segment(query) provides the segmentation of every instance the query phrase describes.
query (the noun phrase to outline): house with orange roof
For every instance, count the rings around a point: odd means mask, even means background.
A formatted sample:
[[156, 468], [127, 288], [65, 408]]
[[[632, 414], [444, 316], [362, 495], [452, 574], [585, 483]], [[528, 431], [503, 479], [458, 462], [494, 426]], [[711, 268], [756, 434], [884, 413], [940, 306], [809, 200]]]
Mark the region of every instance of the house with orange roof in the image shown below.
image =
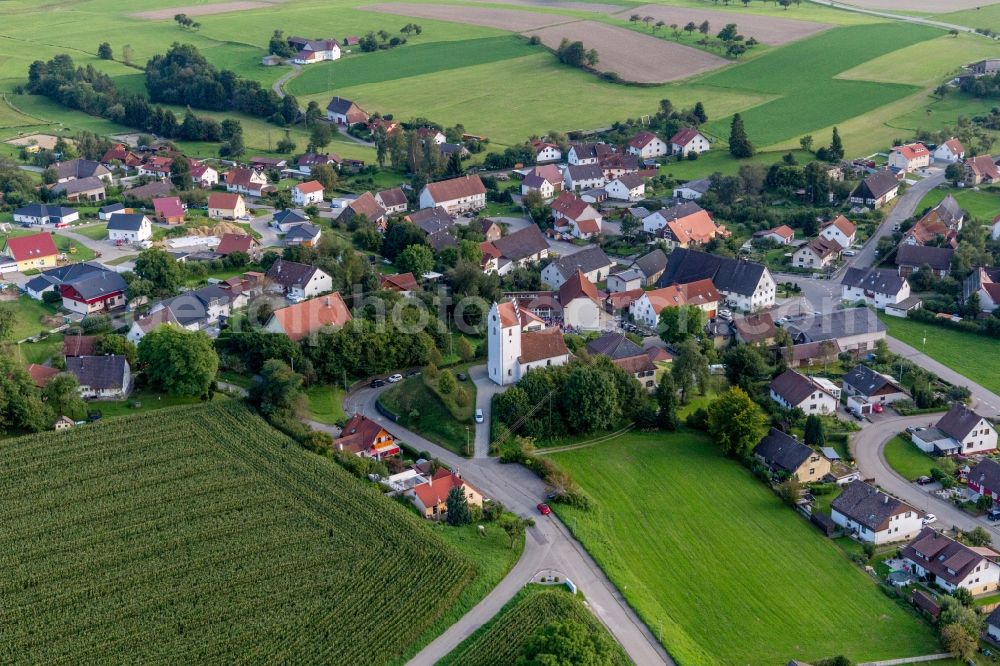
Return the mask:
[[855, 242], [857, 229], [855, 224], [842, 215], [838, 215], [836, 218], [823, 224], [820, 231], [819, 236], [828, 240], [835, 241], [844, 249], [850, 248]]
[[363, 457], [379, 460], [400, 454], [400, 449], [393, 436], [378, 423], [360, 414], [354, 414], [350, 420], [344, 426], [339, 437], [333, 441], [333, 450], [338, 451], [344, 451]]
[[654, 133], [647, 131], [641, 131], [629, 140], [627, 149], [630, 154], [636, 155], [642, 159], [649, 159], [662, 156], [668, 154], [669, 150], [669, 146]]
[[753, 238], [772, 241], [781, 245], [789, 245], [795, 240], [795, 231], [787, 225], [781, 225], [770, 229], [758, 231], [753, 234]]
[[680, 130], [671, 137], [670, 142], [670, 150], [671, 154], [680, 155], [685, 157], [690, 153], [701, 153], [709, 151], [710, 145], [708, 140], [699, 130], [692, 128], [685, 128]]
[[374, 226], [379, 232], [383, 233], [387, 230], [388, 222], [388, 216], [386, 211], [370, 191], [366, 191], [348, 204], [341, 215], [342, 219], [349, 222], [353, 220], [363, 221]]
[[917, 142], [893, 147], [890, 152], [888, 162], [889, 166], [905, 173], [929, 166], [931, 153], [922, 143]]
[[247, 211], [244, 199], [241, 194], [215, 192], [210, 195], [207, 202], [208, 208], [208, 217], [214, 219], [226, 219], [230, 220], [243, 218], [247, 215]]
[[643, 219], [643, 231], [662, 238], [671, 249], [678, 247], [685, 248], [708, 243], [717, 236], [727, 236], [728, 232], [724, 228], [715, 224], [709, 213], [692, 201], [686, 201], [652, 213]]
[[965, 159], [965, 149], [962, 143], [957, 139], [953, 137], [948, 140], [938, 145], [933, 152], [933, 160], [949, 163], [958, 163]]
[[333, 292], [328, 294], [297, 303], [275, 310], [265, 326], [266, 331], [285, 335], [294, 341], [298, 341], [323, 329], [334, 329], [342, 326], [353, 318], [339, 292]]
[[297, 184], [292, 190], [292, 199], [294, 204], [298, 206], [305, 206], [318, 204], [323, 202], [324, 190], [322, 184], [315, 180], [311, 180]]
[[964, 172], [966, 185], [971, 186], [1000, 182], [1000, 169], [991, 155], [982, 155], [966, 159]]
[[714, 317], [718, 309], [718, 305], [722, 298], [711, 279], [708, 278], [681, 284], [674, 284], [646, 292], [632, 303], [629, 310], [633, 320], [640, 322], [651, 328], [655, 327], [659, 321], [660, 314], [666, 307], [675, 307], [696, 306], [704, 312], [708, 318]]
[[561, 330], [557, 328], [547, 328], [544, 321], [526, 309], [519, 306], [517, 299], [499, 303], [494, 302], [487, 319], [488, 365], [488, 374], [491, 380], [500, 385], [516, 384], [527, 372], [534, 368], [564, 365], [569, 361], [570, 354], [565, 344]]
[[54, 377], [60, 373], [58, 369], [33, 363], [27, 366], [27, 372], [31, 378], [35, 386], [39, 388], [44, 388]]
[[609, 293], [604, 300], [604, 305], [607, 312], [613, 315], [617, 316], [621, 315], [630, 310], [631, 305], [646, 293], [645, 289], [638, 288], [626, 291]]
[[51, 233], [44, 232], [25, 236], [15, 237], [8, 237], [3, 248], [0, 264], [4, 271], [13, 270], [23, 272], [27, 270], [51, 268], [56, 266], [59, 252], [55, 244]]
[[240, 167], [236, 167], [228, 171], [224, 176], [224, 181], [226, 185], [227, 192], [233, 193], [244, 194], [258, 197], [263, 195], [268, 187], [268, 180], [263, 171], [250, 168]]
[[461, 489], [469, 506], [481, 507], [483, 503], [483, 494], [464, 479], [459, 474], [445, 468], [440, 468], [425, 483], [414, 486], [405, 492], [405, 496], [410, 497], [418, 511], [425, 519], [442, 520], [447, 515], [447, 499], [450, 492], [455, 488]]
[[138, 175], [156, 178], [160, 180], [165, 180], [169, 178], [173, 159], [168, 157], [154, 155], [147, 158], [143, 164], [139, 165], [138, 170]]
[[547, 142], [536, 139], [530, 142], [535, 156], [535, 163], [540, 164], [557, 162], [562, 158], [562, 153], [557, 144]]
[[391, 275], [383, 275], [380, 281], [380, 289], [396, 292], [408, 297], [413, 291], [419, 291], [419, 285], [411, 271], [406, 273]]
[[193, 184], [204, 189], [208, 189], [215, 186], [219, 183], [219, 175], [217, 170], [199, 161], [191, 160], [191, 171]]
[[597, 210], [571, 192], [565, 190], [551, 203], [551, 209], [556, 230], [565, 233], [569, 233], [575, 237], [586, 240], [597, 234], [601, 233], [603, 218]]

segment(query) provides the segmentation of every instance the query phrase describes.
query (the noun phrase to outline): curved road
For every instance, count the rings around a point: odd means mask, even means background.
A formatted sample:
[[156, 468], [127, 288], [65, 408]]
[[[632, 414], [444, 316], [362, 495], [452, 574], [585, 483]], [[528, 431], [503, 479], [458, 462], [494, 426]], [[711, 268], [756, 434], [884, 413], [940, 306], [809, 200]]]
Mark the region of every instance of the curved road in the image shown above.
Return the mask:
[[[545, 484], [533, 473], [521, 465], [502, 465], [494, 458], [487, 457], [488, 441], [488, 425], [477, 427], [474, 459], [465, 459], [392, 422], [377, 411], [375, 402], [382, 389], [365, 388], [347, 395], [344, 406], [348, 414], [358, 412], [380, 423], [399, 438], [418, 449], [427, 451], [460, 473], [489, 496], [500, 501], [510, 510], [522, 516], [535, 518], [536, 525], [526, 530], [524, 553], [512, 570], [482, 601], [411, 660], [411, 666], [432, 666], [499, 611], [523, 586], [542, 571], [555, 570], [572, 580], [586, 596], [588, 605], [622, 645], [632, 660], [639, 666], [674, 663], [603, 572], [555, 515], [539, 516], [535, 505], [545, 497]], [[485, 376], [484, 365], [470, 371], [478, 388], [477, 405], [484, 410], [486, 425], [490, 422], [488, 407], [491, 382]]]
[[279, 98], [285, 98], [284, 85], [300, 74], [303, 66], [292, 63], [290, 71], [280, 77], [272, 86], [272, 88]]

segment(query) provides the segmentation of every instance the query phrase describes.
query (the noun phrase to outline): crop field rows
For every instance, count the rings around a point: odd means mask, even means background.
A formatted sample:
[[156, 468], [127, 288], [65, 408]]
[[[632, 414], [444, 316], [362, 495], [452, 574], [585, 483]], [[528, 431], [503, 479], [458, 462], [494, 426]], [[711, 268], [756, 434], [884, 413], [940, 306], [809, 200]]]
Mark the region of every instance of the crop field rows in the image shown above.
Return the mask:
[[236, 402], [224, 401], [210, 405], [175, 409], [163, 414], [131, 417], [7, 442], [0, 463], [0, 515], [6, 528], [0, 538], [0, 560], [7, 573], [0, 586], [6, 602], [0, 613], [0, 660], [9, 663], [69, 661], [301, 662], [384, 663], [396, 657], [448, 608], [473, 575], [473, 564], [432, 535], [419, 519], [265, 425]]

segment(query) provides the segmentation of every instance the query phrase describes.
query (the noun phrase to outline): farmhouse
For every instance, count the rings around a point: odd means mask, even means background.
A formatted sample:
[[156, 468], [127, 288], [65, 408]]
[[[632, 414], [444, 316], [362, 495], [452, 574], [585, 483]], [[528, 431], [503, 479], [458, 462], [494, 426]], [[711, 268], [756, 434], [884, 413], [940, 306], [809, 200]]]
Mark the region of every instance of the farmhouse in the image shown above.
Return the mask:
[[266, 331], [287, 335], [292, 341], [298, 341], [321, 330], [339, 328], [353, 318], [339, 292], [334, 292], [275, 310], [265, 326]]
[[347, 451], [358, 456], [379, 460], [400, 454], [400, 449], [392, 435], [376, 422], [360, 414], [354, 414], [344, 427], [339, 437], [333, 441], [332, 448], [338, 451]]
[[535, 157], [535, 163], [538, 164], [557, 162], [562, 159], [562, 152], [556, 144], [546, 142], [539, 140], [532, 140], [531, 144]]
[[889, 166], [905, 173], [929, 166], [931, 154], [927, 147], [920, 143], [913, 143], [894, 147], [890, 152], [888, 162]]
[[125, 399], [132, 390], [132, 379], [130, 366], [124, 356], [109, 355], [105, 356], [78, 356], [65, 359], [66, 371], [76, 377], [80, 385], [79, 390], [81, 397], [88, 399]]
[[604, 172], [598, 164], [588, 162], [584, 164], [570, 164], [566, 166], [563, 172], [563, 180], [565, 188], [576, 192], [580, 192], [586, 190], [603, 188], [607, 182]]
[[907, 569], [929, 583], [942, 587], [948, 594], [959, 588], [964, 588], [974, 595], [982, 595], [996, 590], [1000, 584], [1000, 554], [988, 547], [970, 547], [950, 538], [928, 526], [923, 528], [916, 538], [900, 550], [900, 556], [908, 565]]
[[771, 229], [758, 231], [753, 234], [753, 238], [758, 238], [764, 240], [768, 240], [781, 245], [790, 245], [795, 239], [795, 231], [786, 225], [781, 225]]
[[933, 153], [934, 160], [949, 163], [957, 163], [964, 160], [966, 153], [963, 144], [957, 139], [953, 137], [937, 146]]
[[371, 192], [366, 191], [348, 204], [341, 215], [344, 221], [358, 220], [363, 221], [375, 227], [380, 233], [384, 233], [388, 227], [388, 217], [386, 211], [378, 202]]
[[629, 311], [634, 320], [652, 328], [657, 326], [661, 312], [668, 307], [694, 306], [705, 312], [707, 318], [713, 318], [716, 314], [721, 296], [710, 279], [702, 279], [691, 283], [675, 284], [645, 292], [631, 304]]
[[876, 342], [886, 338], [886, 328], [874, 312], [864, 306], [834, 311], [817, 316], [809, 316], [802, 320], [789, 322], [784, 327], [791, 335], [795, 346], [826, 341], [835, 341], [841, 351], [866, 351], [874, 348]]
[[544, 268], [541, 273], [541, 281], [553, 289], [558, 289], [567, 280], [581, 270], [590, 282], [597, 283], [606, 279], [614, 265], [604, 252], [599, 246], [589, 246], [576, 253], [562, 256]]
[[899, 182], [895, 174], [890, 169], [884, 169], [866, 176], [850, 195], [850, 203], [860, 206], [878, 208], [895, 198], [898, 194]]
[[550, 204], [555, 228], [559, 231], [572, 234], [575, 238], [588, 239], [597, 234], [601, 233], [602, 223], [602, 217], [594, 208], [572, 193], [565, 190]]
[[396, 187], [381, 191], [375, 194], [375, 199], [385, 210], [388, 215], [393, 215], [406, 212], [408, 207], [408, 202], [405, 194], [400, 188]]
[[635, 135], [628, 143], [628, 152], [643, 159], [649, 159], [666, 155], [670, 150], [667, 144], [655, 134], [646, 130]]
[[744, 311], [751, 312], [774, 305], [775, 297], [775, 283], [768, 269], [761, 264], [719, 256], [682, 248], [677, 248], [668, 256], [667, 267], [657, 282], [657, 286], [688, 283], [707, 278], [711, 279], [719, 293], [726, 297], [726, 304]]
[[868, 403], [888, 404], [910, 398], [906, 392], [893, 378], [875, 371], [863, 364], [859, 364], [842, 378], [842, 385], [844, 393], [848, 396], [859, 398]]
[[1000, 181], [1000, 169], [991, 155], [982, 155], [981, 156], [973, 157], [966, 159], [964, 167], [964, 178], [966, 185], [971, 186], [994, 183]]
[[570, 165], [576, 165], [597, 164], [601, 158], [614, 152], [614, 148], [608, 144], [602, 143], [576, 143], [571, 145], [567, 158]]
[[914, 245], [903, 243], [897, 249], [895, 259], [898, 274], [905, 278], [923, 269], [929, 269], [936, 276], [940, 278], [949, 274], [954, 253], [953, 249], [930, 246]]
[[297, 184], [292, 189], [292, 200], [295, 205], [300, 206], [305, 206], [322, 203], [324, 195], [324, 188], [320, 182], [312, 180]]
[[830, 472], [831, 466], [830, 461], [809, 447], [799, 442], [791, 436], [772, 427], [768, 433], [753, 450], [754, 457], [769, 468], [772, 473], [784, 477], [794, 478], [803, 483], [811, 483], [820, 481]]
[[607, 184], [605, 188], [610, 198], [623, 201], [628, 201], [633, 202], [642, 200], [645, 196], [645, 180], [637, 174], [624, 174], [616, 178]]
[[210, 195], [207, 202], [208, 208], [208, 216], [213, 219], [241, 219], [247, 217], [247, 209], [242, 195], [238, 194], [230, 194], [215, 192]]
[[216, 247], [215, 252], [223, 257], [236, 252], [246, 254], [251, 260], [255, 260], [259, 258], [261, 251], [261, 243], [255, 238], [247, 234], [225, 233], [221, 238], [218, 246]]
[[488, 317], [488, 375], [495, 384], [506, 385], [516, 383], [532, 368], [565, 365], [569, 360], [569, 353], [560, 330], [556, 328], [546, 328], [544, 322], [536, 316], [518, 306], [518, 301], [514, 300], [501, 303], [494, 302]]
[[79, 220], [79, 212], [71, 208], [34, 203], [27, 206], [15, 209], [13, 213], [13, 221], [20, 224], [37, 225], [52, 224], [58, 226], [64, 226]]
[[341, 161], [340, 157], [334, 154], [321, 154], [309, 152], [303, 154], [298, 157], [296, 162], [298, 170], [307, 175], [311, 175], [313, 166], [326, 165], [336, 168], [340, 166]]
[[[500, 275], [505, 275], [516, 267], [524, 266], [542, 260], [548, 256], [549, 246], [537, 225], [531, 224], [513, 233], [491, 242], [487, 240], [479, 245], [484, 253], [483, 264], [485, 272], [496, 272]], [[554, 287], [558, 286], [548, 283]]]
[[900, 303], [910, 296], [910, 285], [906, 279], [893, 270], [872, 268], [866, 269], [851, 267], [846, 271], [842, 280], [842, 299], [851, 303], [861, 301], [878, 309], [883, 309], [888, 305]]
[[64, 197], [70, 201], [102, 201], [106, 198], [105, 181], [100, 178], [92, 176], [80, 179], [76, 179], [58, 183], [52, 186], [52, 191], [57, 194]]
[[814, 378], [799, 373], [793, 370], [787, 370], [772, 381], [769, 386], [769, 394], [771, 399], [787, 409], [800, 408], [806, 415], [819, 414], [832, 414], [836, 412], [837, 404], [837, 398]]
[[259, 197], [263, 196], [268, 185], [268, 180], [264, 172], [252, 168], [236, 167], [227, 172], [224, 176], [227, 192]]
[[178, 196], [157, 198], [153, 200], [154, 211], [157, 221], [167, 224], [183, 224], [185, 220], [186, 208]]
[[170, 182], [154, 181], [142, 185], [130, 188], [125, 193], [127, 197], [141, 201], [148, 202], [157, 197], [170, 195], [174, 191]]
[[[456, 221], [442, 207], [438, 206], [433, 208], [422, 209], [409, 214], [404, 219], [419, 227], [427, 236], [427, 241], [436, 251], [445, 247], [457, 245], [457, 241], [453, 233]], [[500, 234], [495, 234], [493, 239], [500, 238]], [[488, 242], [491, 236], [486, 235]]]
[[126, 169], [137, 167], [141, 162], [141, 158], [129, 149], [127, 145], [123, 143], [117, 143], [106, 151], [100, 160], [101, 164], [110, 170], [115, 164], [119, 164]]
[[845, 487], [842, 493], [831, 503], [831, 517], [834, 522], [863, 542], [879, 544], [914, 538], [922, 528], [923, 513], [903, 502], [861, 481], [854, 481]]
[[3, 248], [3, 253], [10, 261], [0, 259], [0, 264], [13, 266], [13, 270], [23, 272], [28, 270], [48, 268], [56, 266], [59, 252], [50, 233], [44, 232], [19, 237], [15, 236], [8, 237]]
[[634, 377], [646, 391], [651, 393], [656, 390], [656, 366], [649, 354], [641, 347], [630, 340], [621, 332], [611, 331], [588, 343], [586, 347], [588, 352], [593, 355], [597, 354], [607, 356], [611, 359], [613, 364], [621, 368]]
[[334, 39], [322, 39], [312, 40], [294, 36], [288, 38], [287, 43], [298, 51], [292, 59], [295, 64], [310, 64], [318, 62], [336, 60], [341, 57], [341, 51], [339, 43]]
[[690, 153], [700, 154], [709, 150], [710, 146], [708, 139], [696, 129], [692, 128], [685, 128], [680, 130], [670, 138], [670, 153], [677, 155], [686, 156]]
[[427, 184], [421, 191], [419, 199], [421, 208], [443, 207], [450, 214], [476, 212], [486, 207], [486, 189], [478, 175], [471, 175]]
[[332, 290], [332, 277], [318, 268], [310, 265], [278, 259], [266, 272], [265, 277], [274, 287], [278, 291], [285, 294], [291, 299], [297, 299], [302, 300], [311, 298]]
[[791, 264], [795, 267], [815, 270], [827, 267], [840, 258], [843, 248], [836, 240], [829, 240], [821, 236], [811, 240], [794, 252]]
[[403, 493], [410, 498], [420, 515], [427, 519], [438, 520], [445, 518], [447, 514], [447, 498], [452, 489], [457, 488], [461, 489], [467, 502], [471, 506], [481, 507], [483, 503], [483, 494], [462, 478], [460, 474], [451, 471], [445, 468], [441, 468], [426, 482], [415, 486]]
[[370, 115], [352, 101], [337, 96], [332, 99], [327, 106], [327, 119], [339, 125], [351, 125], [368, 122]]
[[[91, 270], [65, 270], [57, 284], [51, 285], [61, 294], [63, 307], [72, 312], [85, 315], [112, 310], [126, 305], [126, 296], [127, 284], [122, 276], [118, 273], [99, 266], [88, 265]], [[78, 264], [64, 268], [70, 269]]]
[[110, 241], [119, 241], [133, 243], [149, 240], [152, 236], [152, 224], [147, 216], [140, 214], [117, 214], [112, 217], [107, 226], [108, 237]]
[[974, 411], [956, 402], [943, 417], [936, 423], [934, 428], [912, 432], [912, 440], [918, 447], [928, 453], [948, 455], [958, 453], [969, 455], [992, 451], [997, 448], [997, 431], [991, 423]]
[[62, 183], [70, 181], [91, 178], [96, 178], [108, 184], [112, 183], [113, 178], [109, 169], [97, 161], [80, 158], [52, 164], [51, 168], [55, 169], [57, 176], [57, 183]]

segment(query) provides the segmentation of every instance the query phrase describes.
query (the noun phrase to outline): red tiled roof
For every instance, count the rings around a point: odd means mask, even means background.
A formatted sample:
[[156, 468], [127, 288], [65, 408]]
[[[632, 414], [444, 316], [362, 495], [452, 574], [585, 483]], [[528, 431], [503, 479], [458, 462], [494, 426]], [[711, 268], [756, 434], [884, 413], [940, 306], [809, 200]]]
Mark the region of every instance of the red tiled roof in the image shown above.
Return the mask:
[[769, 233], [777, 235], [783, 238], [788, 239], [793, 238], [795, 233], [793, 229], [786, 225], [780, 225], [780, 226], [770, 229]]
[[637, 149], [641, 149], [653, 141], [657, 139], [657, 137], [653, 132], [643, 131], [634, 136], [629, 142], [629, 146]]
[[607, 296], [606, 300], [614, 310], [621, 309], [629, 306], [646, 292], [642, 288], [620, 292], [612, 293]]
[[298, 341], [310, 334], [319, 330], [325, 326], [339, 327], [352, 319], [351, 314], [338, 291], [282, 308], [274, 311], [272, 316], [281, 324], [282, 329], [288, 337], [294, 341]]
[[518, 360], [522, 363], [527, 363], [569, 354], [561, 332], [558, 328], [548, 328], [540, 331], [522, 333], [521, 340], [521, 354]]
[[298, 184], [296, 187], [301, 193], [306, 194], [317, 192], [322, 192], [324, 188], [322, 184], [315, 180], [311, 180]]
[[600, 299], [596, 286], [578, 269], [576, 273], [567, 280], [564, 283], [558, 290], [559, 302], [564, 307], [573, 300], [581, 297], [590, 299], [598, 304]]
[[343, 449], [356, 454], [368, 452], [376, 443], [375, 439], [385, 430], [380, 424], [360, 414], [355, 414], [345, 425], [339, 438], [335, 439], [333, 443], [335, 449]]
[[844, 235], [849, 237], [855, 234], [856, 230], [856, 225], [842, 215], [839, 215], [831, 221], [823, 225], [824, 227], [833, 226], [842, 232]]
[[921, 143], [915, 143], [898, 146], [892, 149], [900, 154], [909, 161], [921, 157], [929, 155], [928, 149]]
[[235, 252], [250, 253], [255, 243], [255, 239], [251, 236], [245, 234], [225, 233], [222, 237], [216, 251], [218, 254], [225, 255]]
[[36, 387], [41, 388], [45, 387], [50, 380], [61, 372], [58, 369], [34, 364], [30, 364], [27, 368], [28, 373]]
[[654, 310], [658, 314], [666, 307], [677, 307], [689, 305], [703, 305], [720, 302], [721, 298], [711, 279], [705, 279], [683, 284], [675, 284], [651, 291], [646, 294]]
[[956, 155], [962, 155], [965, 151], [964, 147], [960, 141], [956, 138], [952, 138], [942, 143], [942, 145], [948, 147], [951, 152]]
[[63, 351], [63, 356], [89, 356], [93, 355], [98, 338], [97, 336], [71, 335], [64, 338]]
[[439, 203], [486, 194], [486, 189], [478, 175], [472, 175], [426, 184], [428, 191], [435, 202]]
[[235, 209], [241, 196], [236, 193], [212, 193], [208, 199], [208, 207], [226, 210], [230, 210]]
[[707, 211], [700, 209], [698, 211], [686, 216], [667, 222], [667, 226], [679, 244], [684, 245], [692, 242], [705, 244], [712, 240], [720, 231]]
[[393, 275], [387, 275], [383, 276], [380, 282], [381, 289], [388, 289], [394, 291], [417, 291], [419, 287], [412, 272]]
[[154, 211], [158, 217], [168, 218], [175, 217], [184, 217], [185, 211], [179, 197], [164, 197], [153, 200]]
[[437, 506], [445, 502], [452, 488], [463, 488], [466, 484], [461, 477], [447, 470], [441, 469], [432, 478], [432, 480], [414, 487], [413, 492], [423, 505], [428, 508]]
[[57, 255], [58, 250], [50, 233], [43, 232], [26, 236], [8, 238], [6, 244], [6, 250], [15, 261], [24, 261]]
[[685, 128], [680, 130], [670, 139], [670, 143], [676, 145], [685, 146], [701, 133], [695, 128]]

